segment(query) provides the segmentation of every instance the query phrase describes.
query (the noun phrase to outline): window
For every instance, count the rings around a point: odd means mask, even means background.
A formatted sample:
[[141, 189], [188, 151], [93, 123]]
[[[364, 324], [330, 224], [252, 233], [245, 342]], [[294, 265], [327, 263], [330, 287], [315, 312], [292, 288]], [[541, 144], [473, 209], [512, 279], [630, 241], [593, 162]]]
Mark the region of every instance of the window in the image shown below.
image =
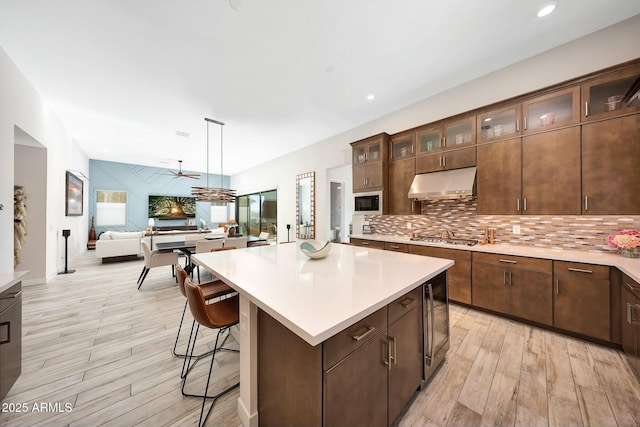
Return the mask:
[[263, 192], [254, 193], [237, 197], [235, 210], [236, 214], [236, 219], [239, 225], [239, 231], [244, 235], [258, 236], [262, 232], [269, 232], [269, 243], [275, 242], [277, 237], [277, 189]]
[[119, 226], [126, 225], [126, 201], [127, 193], [124, 191], [118, 191], [98, 190], [96, 200], [96, 226]]

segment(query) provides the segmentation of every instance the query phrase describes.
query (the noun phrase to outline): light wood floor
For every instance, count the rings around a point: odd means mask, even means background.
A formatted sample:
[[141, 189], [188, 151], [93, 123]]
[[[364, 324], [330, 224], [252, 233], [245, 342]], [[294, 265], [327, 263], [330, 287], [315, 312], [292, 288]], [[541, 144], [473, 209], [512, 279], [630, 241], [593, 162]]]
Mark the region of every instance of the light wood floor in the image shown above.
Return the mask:
[[[196, 425], [201, 400], [181, 396], [179, 375], [182, 361], [172, 356], [171, 352], [184, 302], [167, 268], [152, 269], [139, 292], [134, 284], [142, 267], [142, 261], [100, 265], [90, 252], [70, 264], [77, 271], [70, 275], [60, 275], [47, 285], [25, 287], [23, 295], [23, 373], [3, 402], [0, 425], [15, 426], [131, 426]], [[457, 306], [451, 305], [451, 347], [444, 365], [427, 388], [420, 392], [400, 422], [400, 426], [635, 426], [640, 425], [640, 387], [617, 351]], [[207, 422], [208, 426], [239, 426], [236, 389], [219, 400]], [[214, 372], [215, 388], [238, 382], [238, 354], [221, 352]], [[201, 363], [192, 374], [188, 390], [199, 393], [203, 389], [208, 363]], [[201, 331], [199, 351], [212, 345], [215, 331]], [[48, 411], [35, 411], [33, 405], [52, 404]], [[13, 403], [27, 412], [4, 411], [17, 409]], [[238, 346], [231, 338], [229, 346]]]

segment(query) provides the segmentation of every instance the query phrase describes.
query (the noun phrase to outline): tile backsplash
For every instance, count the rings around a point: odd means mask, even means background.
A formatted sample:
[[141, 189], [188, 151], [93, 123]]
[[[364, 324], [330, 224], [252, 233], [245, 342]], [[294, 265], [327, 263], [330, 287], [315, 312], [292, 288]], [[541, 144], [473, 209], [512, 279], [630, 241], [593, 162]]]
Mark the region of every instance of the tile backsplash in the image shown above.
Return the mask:
[[[496, 229], [495, 234], [496, 243], [579, 250], [597, 252], [611, 252], [616, 250], [606, 245], [605, 240], [606, 236], [617, 231], [630, 228], [640, 230], [640, 216], [613, 215], [609, 216], [592, 216], [546, 215], [540, 216], [518, 215], [480, 215], [476, 214], [477, 200], [476, 196], [457, 200], [423, 201], [421, 208], [422, 215], [368, 215], [367, 217], [375, 233], [380, 234], [409, 236], [415, 230], [421, 235], [439, 236], [444, 230], [454, 231], [456, 237], [483, 240], [485, 227]], [[513, 225], [519, 225], [521, 234], [513, 234]], [[411, 229], [407, 229], [407, 223], [411, 223]]]

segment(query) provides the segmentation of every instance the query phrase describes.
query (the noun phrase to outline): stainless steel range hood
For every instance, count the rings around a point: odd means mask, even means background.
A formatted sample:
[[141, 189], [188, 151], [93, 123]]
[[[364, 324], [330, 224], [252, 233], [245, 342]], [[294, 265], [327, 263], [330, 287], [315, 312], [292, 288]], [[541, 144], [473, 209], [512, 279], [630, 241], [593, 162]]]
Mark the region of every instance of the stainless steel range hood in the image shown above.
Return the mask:
[[409, 190], [408, 197], [412, 199], [427, 200], [457, 199], [474, 194], [476, 173], [476, 166], [467, 168], [437, 172], [421, 174], [416, 175]]

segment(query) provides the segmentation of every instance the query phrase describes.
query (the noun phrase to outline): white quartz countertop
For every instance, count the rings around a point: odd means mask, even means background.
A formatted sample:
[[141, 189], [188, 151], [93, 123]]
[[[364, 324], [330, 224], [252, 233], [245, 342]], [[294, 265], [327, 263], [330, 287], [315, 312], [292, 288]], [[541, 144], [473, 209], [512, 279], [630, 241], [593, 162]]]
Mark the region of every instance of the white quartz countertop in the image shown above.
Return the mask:
[[349, 237], [355, 238], [434, 247], [438, 247], [479, 252], [548, 259], [610, 266], [618, 268], [634, 280], [640, 283], [640, 258], [625, 258], [618, 254], [607, 254], [603, 253], [582, 251], [557, 249], [529, 246], [501, 244], [490, 244], [469, 246], [434, 243], [417, 241], [412, 241], [409, 237], [393, 235], [379, 235], [375, 234], [367, 235], [356, 235], [354, 234]]
[[192, 256], [193, 262], [208, 269], [260, 308], [276, 319], [311, 345], [317, 345], [423, 283], [453, 265], [451, 260], [372, 249], [334, 243], [329, 254], [325, 258], [315, 260], [307, 258], [299, 249], [297, 243], [253, 247], [237, 250], [196, 254]]
[[16, 271], [18, 272], [0, 273], [0, 293], [3, 292], [20, 281], [25, 276], [28, 274], [28, 271]]

